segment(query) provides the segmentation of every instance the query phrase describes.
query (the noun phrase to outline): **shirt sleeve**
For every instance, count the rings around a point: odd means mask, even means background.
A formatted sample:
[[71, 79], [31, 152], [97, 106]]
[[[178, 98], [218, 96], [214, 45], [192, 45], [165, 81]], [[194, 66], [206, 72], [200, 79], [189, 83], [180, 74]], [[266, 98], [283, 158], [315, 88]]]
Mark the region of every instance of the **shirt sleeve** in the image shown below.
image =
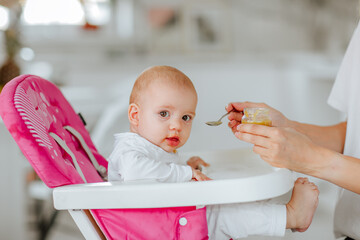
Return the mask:
[[140, 152], [134, 151], [128, 151], [124, 156], [122, 163], [122, 172], [120, 173], [123, 177], [124, 181], [153, 179], [162, 182], [186, 182], [192, 180], [192, 171], [191, 167], [174, 163], [166, 163], [154, 160], [148, 157], [144, 154]]
[[349, 110], [349, 102], [351, 102], [352, 98], [358, 94], [359, 81], [360, 73], [359, 69], [360, 61], [360, 23], [358, 23], [347, 49], [339, 70], [334, 84], [328, 99], [328, 104], [334, 108], [340, 111], [347, 113]]

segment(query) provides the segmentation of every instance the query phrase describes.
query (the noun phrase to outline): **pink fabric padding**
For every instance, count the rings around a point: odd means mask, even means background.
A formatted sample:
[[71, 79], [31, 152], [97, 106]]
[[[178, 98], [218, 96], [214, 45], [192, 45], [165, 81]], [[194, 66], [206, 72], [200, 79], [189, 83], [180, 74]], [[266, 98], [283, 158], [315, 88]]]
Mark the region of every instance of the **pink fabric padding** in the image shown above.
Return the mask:
[[[208, 239], [208, 233], [206, 215], [206, 208], [197, 209], [194, 207], [178, 207], [176, 208], [137, 209], [112, 209], [92, 210], [92, 213], [98, 216], [98, 225], [107, 227], [107, 236], [111, 236], [111, 239], [142, 240], [204, 240]], [[185, 218], [187, 222], [186, 225], [180, 225], [180, 218]]]
[[81, 120], [58, 88], [52, 83], [39, 77], [31, 75], [22, 75], [9, 82], [3, 89], [0, 96], [0, 103], [1, 105], [0, 114], [6, 126], [17, 143], [23, 153], [39, 176], [49, 188], [65, 185], [83, 183], [83, 181], [74, 167], [70, 157], [53, 139], [49, 134], [49, 131], [55, 133], [64, 140], [75, 155], [78, 162], [88, 182], [98, 182], [102, 181], [78, 141], [67, 131], [62, 127], [68, 125], [73, 127], [81, 134], [100, 165], [107, 167], [107, 162], [97, 151], [91, 140], [89, 135]]
[[[82, 136], [99, 164], [107, 168], [107, 161], [97, 151], [90, 137], [81, 120], [58, 88], [52, 83], [37, 76], [29, 75], [22, 75], [15, 78], [4, 87], [0, 95], [0, 116], [21, 150], [39, 176], [49, 188], [65, 185], [80, 184], [84, 182], [76, 170], [69, 155], [61, 148], [49, 134], [49, 132], [57, 134], [68, 146], [75, 156], [88, 183], [101, 182], [102, 180], [76, 138], [63, 128], [68, 125], [77, 130]], [[205, 208], [196, 210], [195, 207], [178, 207], [174, 208], [142, 209], [106, 209], [90, 210], [105, 236], [109, 239], [144, 240], [164, 240], [175, 239], [197, 240], [208, 239], [207, 232], [206, 212]], [[185, 226], [179, 224], [179, 219], [183, 217], [188, 220]]]

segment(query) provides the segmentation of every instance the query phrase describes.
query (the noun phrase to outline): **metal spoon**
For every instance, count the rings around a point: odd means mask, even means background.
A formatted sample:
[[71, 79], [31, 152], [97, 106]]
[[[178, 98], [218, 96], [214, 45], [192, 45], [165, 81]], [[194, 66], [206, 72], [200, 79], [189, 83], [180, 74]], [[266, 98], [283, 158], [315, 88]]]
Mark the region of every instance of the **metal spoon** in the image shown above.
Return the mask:
[[212, 126], [218, 126], [222, 124], [222, 120], [221, 122], [222, 118], [223, 118], [229, 114], [233, 111], [235, 110], [233, 108], [232, 110], [228, 112], [222, 116], [220, 118], [218, 121], [212, 121], [206, 122], [207, 125]]

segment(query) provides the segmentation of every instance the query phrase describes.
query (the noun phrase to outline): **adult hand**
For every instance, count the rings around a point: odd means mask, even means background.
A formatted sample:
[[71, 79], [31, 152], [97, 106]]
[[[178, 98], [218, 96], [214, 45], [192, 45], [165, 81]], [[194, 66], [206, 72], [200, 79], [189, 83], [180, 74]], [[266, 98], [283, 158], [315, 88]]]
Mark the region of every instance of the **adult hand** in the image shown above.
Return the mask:
[[289, 125], [289, 120], [280, 112], [264, 103], [244, 102], [231, 102], [233, 103], [229, 103], [226, 109], [228, 112], [234, 109], [235, 111], [231, 112], [228, 116], [229, 121], [228, 125], [232, 130], [234, 134], [237, 130], [236, 131], [237, 126], [241, 123], [241, 120], [243, 116], [243, 112], [244, 108], [250, 108], [259, 107], [266, 108], [270, 109], [270, 116], [272, 120], [272, 126], [278, 126], [285, 127]]
[[[238, 139], [254, 144], [253, 151], [261, 156], [261, 158], [270, 164], [275, 167], [286, 168], [299, 172], [310, 174], [315, 170], [314, 165], [317, 162], [312, 162], [315, 154], [318, 150], [319, 146], [315, 145], [308, 137], [296, 131], [295, 129], [287, 127], [271, 127], [253, 124], [241, 124], [236, 128], [235, 135]], [[312, 169], [309, 169], [310, 165]]]

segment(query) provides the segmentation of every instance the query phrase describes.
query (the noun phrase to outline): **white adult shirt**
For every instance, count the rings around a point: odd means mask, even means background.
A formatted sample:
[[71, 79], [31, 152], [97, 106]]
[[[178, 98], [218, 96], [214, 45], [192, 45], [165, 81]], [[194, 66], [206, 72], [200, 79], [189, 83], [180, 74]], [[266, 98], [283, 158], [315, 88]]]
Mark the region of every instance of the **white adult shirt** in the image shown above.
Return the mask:
[[115, 140], [115, 145], [113, 151], [109, 157], [108, 176], [109, 181], [120, 181], [143, 180], [155, 180], [163, 182], [184, 182], [192, 180], [192, 170], [190, 166], [184, 164], [177, 153], [169, 153], [158, 147], [136, 133], [128, 132], [127, 133], [114, 134]]
[[[328, 103], [333, 107], [345, 113], [347, 117], [347, 124], [345, 144], [343, 154], [357, 158], [360, 158], [360, 24], [359, 24], [353, 35], [345, 55], [332, 90], [328, 100]], [[336, 237], [347, 236], [356, 239], [360, 239], [360, 195], [342, 188], [341, 190], [335, 211], [334, 230]]]

